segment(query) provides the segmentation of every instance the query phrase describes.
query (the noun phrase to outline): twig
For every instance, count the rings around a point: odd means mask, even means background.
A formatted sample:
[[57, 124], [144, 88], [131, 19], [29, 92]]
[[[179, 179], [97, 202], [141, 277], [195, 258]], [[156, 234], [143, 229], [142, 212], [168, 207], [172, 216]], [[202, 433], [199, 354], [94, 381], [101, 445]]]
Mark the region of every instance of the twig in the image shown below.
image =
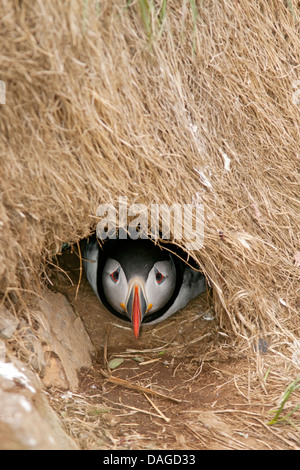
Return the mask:
[[198, 438], [201, 443], [205, 446], [207, 445], [203, 438], [201, 437], [199, 433], [194, 430], [188, 423], [184, 423], [187, 428]]
[[160, 358], [157, 358], [142, 362], [139, 362], [140, 367], [142, 365], [147, 365], [151, 363], [157, 362], [161, 360], [161, 356]]
[[157, 417], [158, 418], [159, 418], [163, 417], [152, 412], [137, 408], [132, 406], [126, 405], [122, 403], [122, 406], [131, 410], [136, 411], [134, 412], [139, 412], [150, 415], [151, 416]]
[[106, 368], [108, 363], [107, 357], [108, 345], [108, 343], [109, 337], [111, 329], [111, 325], [108, 325], [105, 337], [104, 348], [103, 354], [104, 356], [104, 362]]
[[163, 419], [168, 423], [170, 422], [170, 418], [166, 417], [153, 402], [145, 393], [144, 395], [145, 397], [161, 417]]
[[47, 260], [47, 264], [49, 264], [53, 266], [58, 270], [60, 271], [67, 277], [73, 287], [74, 284], [72, 280], [66, 271], [57, 264], [52, 263], [50, 260]]
[[79, 289], [81, 283], [82, 273], [82, 259], [80, 247], [79, 243], [77, 241], [78, 253], [79, 251], [80, 267], [80, 271], [78, 284], [76, 289], [75, 300], [77, 300], [77, 297]]
[[117, 377], [115, 377], [109, 374], [102, 369], [100, 371], [103, 376], [110, 382], [133, 390], [139, 391], [139, 392], [152, 395], [172, 401], [176, 403], [181, 403], [181, 400], [168, 396], [156, 391], [147, 388], [130, 382]]

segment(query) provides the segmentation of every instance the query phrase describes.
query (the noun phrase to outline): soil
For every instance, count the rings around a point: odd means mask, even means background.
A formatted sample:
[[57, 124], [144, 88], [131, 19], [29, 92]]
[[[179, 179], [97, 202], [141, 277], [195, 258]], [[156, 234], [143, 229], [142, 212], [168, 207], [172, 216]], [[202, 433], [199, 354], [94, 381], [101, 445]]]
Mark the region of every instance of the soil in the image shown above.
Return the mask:
[[[299, 449], [299, 428], [286, 424], [267, 425], [273, 415], [271, 411], [278, 408], [281, 396], [272, 387], [272, 378], [267, 384], [263, 376], [271, 367], [272, 359], [264, 349], [261, 356], [246, 349], [237, 351], [237, 344], [227, 332], [222, 331], [205, 294], [194, 300], [183, 310], [158, 325], [143, 327], [139, 338], [135, 340], [131, 326], [114, 317], [101, 306], [83, 274], [78, 289], [79, 270], [77, 261], [69, 254], [59, 261], [67, 276], [60, 270], [52, 274], [53, 287], [66, 295], [76, 312], [81, 317], [97, 351], [92, 368], [82, 371], [80, 375], [80, 388], [77, 394], [66, 393], [56, 390], [51, 397], [52, 405], [63, 419], [64, 424], [69, 433], [83, 449], [166, 449], [170, 450], [239, 449]], [[71, 286], [69, 278], [74, 279]], [[261, 362], [259, 370], [257, 360]]]

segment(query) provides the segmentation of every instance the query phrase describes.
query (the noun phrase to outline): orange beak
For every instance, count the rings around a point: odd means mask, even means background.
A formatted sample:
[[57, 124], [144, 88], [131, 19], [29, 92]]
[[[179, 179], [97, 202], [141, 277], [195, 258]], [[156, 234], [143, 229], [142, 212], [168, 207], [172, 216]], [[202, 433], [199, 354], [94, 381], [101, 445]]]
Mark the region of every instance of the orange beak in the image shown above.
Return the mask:
[[127, 311], [132, 323], [135, 338], [138, 338], [141, 324], [146, 313], [149, 309], [147, 309], [147, 304], [145, 296], [143, 283], [139, 279], [135, 279], [129, 291], [128, 299], [126, 305], [126, 311]]
[[134, 333], [135, 338], [137, 338], [139, 334], [140, 327], [142, 320], [141, 304], [140, 299], [138, 286], [136, 284], [134, 287], [134, 295], [132, 311], [132, 321]]

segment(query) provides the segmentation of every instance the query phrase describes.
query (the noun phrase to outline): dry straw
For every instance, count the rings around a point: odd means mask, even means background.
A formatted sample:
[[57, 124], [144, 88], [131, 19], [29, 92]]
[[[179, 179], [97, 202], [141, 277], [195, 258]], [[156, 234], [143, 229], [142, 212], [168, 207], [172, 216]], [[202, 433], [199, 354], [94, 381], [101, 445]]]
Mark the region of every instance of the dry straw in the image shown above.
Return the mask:
[[[297, 82], [300, 78], [299, 2], [260, 1], [156, 2], [143, 2], [107, 1], [97, 2], [21, 1], [3, 0], [0, 9], [0, 45], [1, 79], [6, 85], [6, 104], [0, 105], [1, 198], [0, 203], [0, 276], [2, 293], [36, 290], [41, 283], [45, 262], [61, 249], [62, 243], [76, 243], [95, 229], [97, 208], [100, 203], [117, 203], [119, 195], [127, 196], [129, 202], [166, 204], [200, 202], [205, 208], [205, 246], [195, 255], [214, 287], [214, 301], [221, 325], [240, 338], [247, 340], [270, 335], [283, 345], [299, 336], [299, 256], [300, 246], [299, 223], [299, 138], [300, 106], [297, 99]], [[149, 6], [141, 14], [141, 3]]]

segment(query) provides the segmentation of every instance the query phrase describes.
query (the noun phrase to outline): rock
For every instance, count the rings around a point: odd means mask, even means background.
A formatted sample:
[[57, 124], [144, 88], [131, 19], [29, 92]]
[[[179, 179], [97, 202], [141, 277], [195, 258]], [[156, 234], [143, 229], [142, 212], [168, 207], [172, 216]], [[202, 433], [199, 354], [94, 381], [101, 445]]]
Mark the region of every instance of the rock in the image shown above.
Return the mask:
[[41, 387], [40, 381], [34, 373], [25, 367], [25, 365], [15, 358], [10, 358], [12, 362], [0, 362], [0, 450], [73, 450], [78, 449], [77, 444], [65, 433], [59, 419], [48, 403], [47, 399]]
[[49, 355], [47, 363], [46, 371], [44, 375], [42, 380], [44, 385], [48, 388], [55, 387], [61, 390], [69, 390], [69, 384], [63, 368], [62, 363], [58, 357], [54, 356], [54, 353]]
[[21, 320], [19, 327], [19, 335], [18, 339], [22, 342], [22, 357], [33, 367], [35, 371], [42, 375], [45, 373], [45, 365], [46, 367], [44, 352], [40, 339], [37, 337], [30, 327], [28, 327], [25, 321]]
[[18, 325], [19, 321], [15, 316], [11, 314], [7, 308], [3, 305], [0, 305], [0, 337], [4, 339], [10, 339], [13, 335]]
[[2, 340], [0, 340], [0, 362], [5, 362], [6, 354], [6, 345], [4, 341]]
[[78, 373], [81, 368], [89, 368], [92, 364], [91, 356], [95, 355], [95, 350], [81, 320], [74, 312], [67, 299], [61, 293], [54, 293], [46, 289], [43, 293], [43, 299], [39, 300], [39, 310], [35, 316], [39, 322], [38, 336], [43, 340], [45, 355], [47, 357], [43, 382], [46, 387], [57, 386], [65, 390], [69, 389], [74, 392], [78, 390]]
[[[66, 434], [58, 417], [50, 406], [43, 387], [58, 387], [62, 390], [70, 390], [74, 393], [78, 388], [78, 373], [81, 368], [91, 367], [92, 363], [91, 357], [95, 352], [94, 348], [80, 318], [74, 312], [66, 298], [61, 294], [57, 294], [45, 289], [42, 299], [38, 301], [36, 310], [32, 314], [38, 325], [34, 331], [25, 323], [20, 322], [3, 307], [0, 313], [0, 333], [2, 338], [10, 339], [18, 327], [18, 338], [23, 347], [19, 349], [23, 358], [28, 363], [28, 367], [18, 359], [8, 353], [5, 342], [0, 339], [0, 449], [41, 450], [66, 450], [79, 448], [75, 442]], [[29, 369], [29, 365], [39, 373], [41, 378], [36, 375], [34, 371]]]

